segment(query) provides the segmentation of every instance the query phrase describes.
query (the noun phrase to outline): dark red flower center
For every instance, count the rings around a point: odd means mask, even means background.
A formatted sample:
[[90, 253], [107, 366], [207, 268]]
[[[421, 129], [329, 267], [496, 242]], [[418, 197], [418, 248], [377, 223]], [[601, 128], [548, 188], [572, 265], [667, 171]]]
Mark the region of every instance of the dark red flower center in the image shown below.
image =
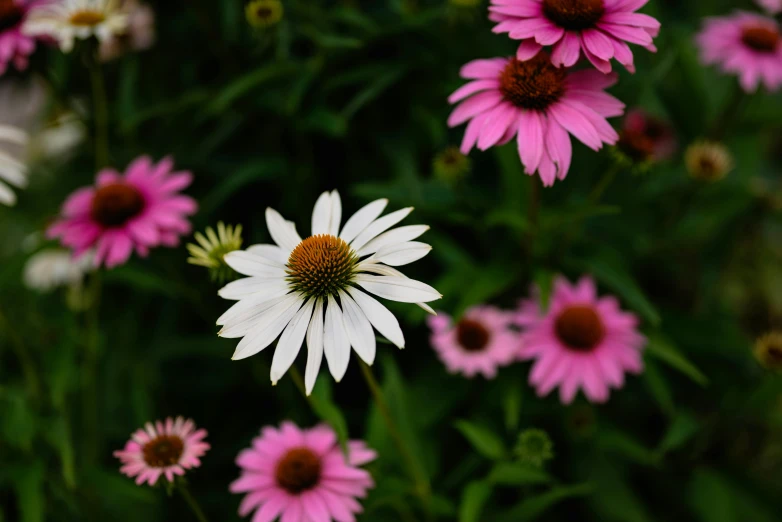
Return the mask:
[[145, 204], [144, 198], [136, 188], [129, 184], [118, 182], [100, 187], [96, 190], [92, 200], [91, 215], [93, 220], [108, 228], [121, 226], [141, 212]]
[[590, 351], [602, 341], [605, 335], [605, 329], [602, 321], [598, 314], [592, 306], [584, 305], [572, 305], [561, 311], [555, 322], [555, 332], [560, 341], [571, 349], [578, 351]]
[[759, 52], [775, 52], [779, 43], [780, 39], [779, 31], [768, 27], [759, 25], [757, 26], [748, 26], [743, 29], [741, 38], [743, 43], [752, 49]]
[[9, 29], [16, 27], [24, 18], [24, 11], [20, 6], [16, 4], [15, 0], [0, 0], [0, 33]]
[[467, 319], [462, 319], [457, 325], [456, 330], [456, 334], [459, 345], [465, 350], [469, 352], [478, 352], [484, 350], [488, 344], [491, 336], [489, 330], [478, 321]]
[[651, 158], [654, 152], [655, 142], [653, 138], [646, 133], [630, 130], [625, 130], [620, 134], [620, 138], [616, 146], [632, 160], [638, 162], [642, 162]]
[[320, 479], [322, 466], [320, 457], [311, 450], [304, 447], [290, 449], [282, 458], [277, 465], [275, 474], [278, 485], [292, 494], [297, 494], [307, 490], [311, 489], [317, 485]]
[[603, 0], [543, 0], [543, 12], [546, 17], [557, 25], [565, 29], [574, 31], [587, 29], [593, 27], [601, 18], [605, 12]]
[[543, 110], [560, 99], [565, 89], [564, 85], [566, 77], [565, 69], [557, 68], [551, 64], [549, 56], [542, 52], [530, 60], [523, 62], [513, 57], [507, 64], [500, 76], [500, 91], [506, 100], [521, 108], [537, 110]]
[[142, 449], [144, 461], [150, 466], [160, 468], [174, 465], [178, 463], [184, 449], [184, 442], [178, 435], [161, 435], [145, 444]]

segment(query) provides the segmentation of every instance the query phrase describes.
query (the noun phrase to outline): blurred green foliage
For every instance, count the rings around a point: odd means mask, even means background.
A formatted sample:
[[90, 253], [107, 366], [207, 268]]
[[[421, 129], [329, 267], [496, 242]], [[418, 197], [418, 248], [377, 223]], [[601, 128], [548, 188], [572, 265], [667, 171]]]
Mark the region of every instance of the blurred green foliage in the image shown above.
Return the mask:
[[[338, 386], [322, 375], [309, 404], [287, 377], [271, 388], [269, 354], [232, 363], [233, 342], [217, 339], [214, 321], [227, 308], [202, 268], [185, 265], [186, 249], [160, 250], [87, 282], [104, 287], [97, 313], [69, 312], [60, 293], [38, 296], [21, 285], [25, 237], [44, 228], [68, 193], [94, 179], [89, 143], [70, 161], [38, 166], [17, 207], [0, 210], [0, 521], [193, 521], [182, 500], [122, 477], [111, 454], [145, 421], [170, 415], [187, 415], [208, 430], [212, 449], [188, 479], [211, 520], [236, 520], [239, 500], [226, 487], [239, 473], [232, 460], [262, 426], [290, 418], [304, 426], [326, 419], [345, 437], [365, 438], [381, 455], [370, 467], [378, 485], [364, 502], [363, 520], [378, 522], [429, 520], [512, 522], [537, 520], [775, 522], [782, 512], [782, 383], [752, 359], [752, 340], [782, 322], [782, 222], [780, 212], [781, 95], [755, 94], [724, 130], [724, 139], [736, 158], [736, 169], [722, 182], [704, 185], [687, 178], [680, 153], [641, 175], [622, 171], [597, 201], [589, 195], [613, 162], [609, 151], [597, 154], [577, 144], [569, 177], [536, 196], [535, 180], [524, 175], [514, 145], [471, 156], [471, 174], [453, 182], [433, 176], [433, 158], [461, 139], [462, 129], [446, 129], [447, 96], [460, 82], [457, 69], [468, 60], [513, 53], [515, 44], [490, 32], [484, 5], [430, 0], [285, 0], [285, 17], [275, 27], [255, 31], [246, 24], [241, 1], [158, 2], [158, 40], [155, 49], [105, 65], [111, 104], [111, 161], [120, 169], [139, 154], [169, 155], [196, 175], [190, 194], [199, 200], [196, 230], [220, 221], [243, 224], [246, 245], [268, 241], [262, 210], [271, 205], [303, 226], [320, 191], [338, 187], [349, 210], [373, 198], [388, 197], [393, 207], [416, 206], [412, 219], [432, 226], [425, 238], [435, 249], [410, 275], [433, 284], [445, 297], [436, 307], [456, 315], [482, 301], [512, 308], [534, 281], [547, 293], [553, 275], [593, 273], [602, 288], [640, 316], [649, 341], [643, 376], [633, 378], [603, 406], [561, 406], [555, 397], [537, 399], [526, 384], [528, 364], [510, 366], [493, 382], [448, 375], [429, 347], [423, 312], [414, 307], [391, 306], [403, 323], [408, 342], [404, 352], [382, 343], [375, 371], [427, 489], [414, 486], [354, 363]], [[700, 64], [691, 39], [702, 18], [753, 4], [723, 0], [652, 0], [644, 10], [663, 21], [656, 55], [635, 49], [638, 74], [624, 72], [612, 92], [630, 106], [641, 106], [673, 123], [681, 147], [711, 133], [730, 102], [736, 81]], [[89, 82], [80, 59], [49, 49], [38, 54], [32, 68], [49, 83], [55, 107], [90, 99]], [[511, 453], [522, 429], [543, 428], [555, 443], [556, 456], [541, 470], [514, 463]]]

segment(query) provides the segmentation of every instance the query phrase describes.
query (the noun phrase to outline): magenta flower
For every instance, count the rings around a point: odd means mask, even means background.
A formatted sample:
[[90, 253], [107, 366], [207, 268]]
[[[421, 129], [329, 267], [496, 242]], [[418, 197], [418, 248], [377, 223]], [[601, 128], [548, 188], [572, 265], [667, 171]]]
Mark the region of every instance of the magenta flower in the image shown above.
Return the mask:
[[452, 318], [440, 312], [437, 316], [430, 316], [427, 320], [432, 332], [431, 343], [450, 373], [460, 373], [467, 377], [471, 378], [480, 373], [487, 379], [492, 379], [496, 376], [498, 367], [506, 366], [518, 359], [521, 346], [519, 333], [512, 329], [513, 319], [512, 315], [491, 306], [478, 306], [470, 309], [464, 314], [463, 318], [454, 324]]
[[475, 146], [482, 150], [517, 139], [519, 154], [527, 174], [532, 175], [537, 171], [544, 185], [549, 186], [557, 179], [565, 179], [571, 163], [572, 149], [569, 133], [594, 150], [600, 150], [604, 143], [615, 144], [619, 136], [605, 118], [623, 115], [624, 104], [603, 90], [616, 83], [616, 75], [606, 75], [594, 70], [570, 71], [554, 67], [544, 52], [527, 61], [521, 61], [515, 58], [498, 58], [472, 61], [461, 68], [461, 76], [471, 81], [454, 92], [449, 98], [450, 104], [461, 102], [451, 114], [447, 123], [453, 127], [469, 121], [460, 149], [465, 155]]
[[516, 56], [524, 61], [537, 55], [544, 46], [553, 46], [551, 62], [558, 67], [571, 67], [577, 62], [582, 52], [591, 63], [601, 72], [608, 73], [612, 70], [610, 60], [614, 58], [631, 72], [635, 71], [632, 52], [627, 43], [639, 44], [650, 51], [657, 52], [652, 40], [659, 34], [660, 23], [650, 16], [634, 12], [646, 4], [649, 0], [492, 0], [489, 19], [498, 23], [492, 30], [496, 33], [508, 33], [512, 39], [522, 40]]
[[279, 517], [281, 521], [290, 522], [312, 521], [317, 522], [355, 522], [355, 514], [363, 511], [356, 499], [363, 498], [374, 484], [371, 474], [358, 467], [375, 459], [378, 455], [361, 441], [349, 441], [347, 457], [342, 453], [333, 430], [325, 424], [302, 430], [290, 422], [283, 422], [279, 430], [268, 426], [262, 429], [261, 436], [254, 439], [252, 447], [244, 450], [237, 457], [237, 464], [242, 470], [241, 476], [229, 486], [232, 493], [247, 493], [239, 506], [239, 515], [244, 518], [256, 509], [252, 522], [271, 522]]
[[136, 484], [140, 485], [146, 482], [152, 487], [162, 475], [170, 482], [174, 482], [175, 476], [183, 476], [186, 470], [199, 467], [201, 458], [211, 446], [202, 440], [208, 435], [204, 429], [196, 429], [193, 421], [177, 417], [174, 421], [170, 417], [162, 421], [151, 422], [135, 432], [122, 450], [115, 451], [114, 455], [122, 462], [121, 472], [131, 478], [135, 477]]
[[194, 200], [178, 193], [190, 184], [193, 176], [188, 172], [172, 172], [174, 162], [168, 157], [155, 165], [147, 156], [134, 160], [123, 175], [112, 169], [105, 169], [98, 174], [96, 186], [79, 189], [70, 196], [63, 205], [61, 218], [48, 229], [47, 234], [52, 238], [60, 238], [62, 244], [73, 250], [75, 256], [80, 256], [92, 247], [96, 247], [95, 266], [104, 264], [109, 268], [125, 263], [134, 249], [142, 257], [146, 256], [151, 248], [163, 245], [170, 247], [177, 246], [180, 235], [189, 234], [191, 227], [186, 217], [195, 213], [197, 206]]
[[764, 8], [768, 13], [774, 15], [782, 12], [782, 0], [756, 0], [757, 4]]
[[571, 286], [564, 278], [558, 278], [555, 282], [548, 311], [536, 321], [529, 307], [525, 315], [529, 325], [522, 335], [523, 345], [521, 354], [523, 359], [535, 359], [529, 379], [539, 396], [545, 396], [559, 385], [561, 403], [570, 404], [581, 387], [589, 401], [599, 403], [607, 401], [610, 388], [620, 389], [624, 384], [624, 372], [639, 374], [643, 368], [641, 353], [646, 338], [637, 331], [638, 321], [634, 314], [622, 311], [615, 297], [597, 297], [594, 281], [589, 277], [583, 277], [577, 285]]
[[5, 73], [10, 65], [21, 71], [27, 68], [30, 55], [34, 52], [36, 45], [36, 38], [21, 33], [21, 28], [30, 10], [37, 5], [41, 4], [43, 0], [0, 0], [0, 76]]
[[745, 91], [754, 93], [761, 81], [769, 91], [777, 91], [782, 85], [782, 40], [778, 23], [772, 18], [746, 12], [738, 12], [730, 16], [710, 18], [706, 20], [703, 30], [696, 36], [696, 42], [700, 48], [701, 59], [705, 64], [718, 64], [723, 72], [738, 75], [740, 84]]

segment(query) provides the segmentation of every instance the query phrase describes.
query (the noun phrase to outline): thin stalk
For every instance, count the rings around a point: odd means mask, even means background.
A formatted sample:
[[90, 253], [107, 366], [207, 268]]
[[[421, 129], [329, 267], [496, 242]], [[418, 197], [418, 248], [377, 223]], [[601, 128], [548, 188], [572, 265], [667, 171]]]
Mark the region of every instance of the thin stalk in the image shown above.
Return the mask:
[[9, 339], [9, 343], [21, 366], [28, 392], [31, 398], [36, 402], [40, 394], [41, 387], [40, 382], [34, 361], [29, 352], [25, 347], [22, 339], [16, 331], [12, 324], [0, 310], [0, 328], [5, 331]]
[[291, 366], [288, 372], [290, 375], [292, 380], [297, 388], [308, 403], [312, 406], [312, 397], [307, 395], [305, 385], [301, 373], [295, 365], [291, 365]]
[[597, 204], [601, 199], [604, 193], [613, 182], [621, 169], [621, 166], [619, 162], [615, 162], [612, 166], [606, 170], [596, 186], [594, 187], [589, 196], [589, 201], [594, 204]]
[[538, 233], [539, 223], [539, 217], [541, 202], [541, 183], [536, 175], [529, 178], [531, 183], [530, 185], [528, 215], [529, 229], [526, 248], [529, 256], [532, 257], [534, 249], [534, 243]]
[[177, 488], [180, 493], [199, 522], [209, 522], [202, 509], [196, 500], [192, 495], [189, 490], [189, 489], [185, 483], [180, 480], [177, 484]]
[[101, 439], [98, 435], [99, 421], [99, 405], [98, 400], [97, 371], [100, 348], [100, 334], [99, 313], [102, 284], [99, 271], [95, 271], [92, 277], [88, 298], [90, 302], [85, 315], [86, 342], [82, 375], [82, 413], [84, 428], [84, 442], [85, 454], [87, 462], [96, 462], [100, 451], [98, 446]]
[[92, 88], [95, 131], [95, 156], [96, 170], [100, 170], [109, 164], [109, 121], [108, 104], [104, 78], [100, 64], [96, 56], [93, 55], [87, 59]]
[[421, 498], [428, 513], [430, 510], [431, 488], [429, 481], [421, 471], [419, 466], [409, 447], [405, 443], [395, 422], [381, 388], [374, 376], [370, 367], [361, 360], [360, 365], [363, 375], [372, 394], [379, 411], [386, 425], [388, 432], [406, 464], [409, 473], [416, 486], [416, 491]]

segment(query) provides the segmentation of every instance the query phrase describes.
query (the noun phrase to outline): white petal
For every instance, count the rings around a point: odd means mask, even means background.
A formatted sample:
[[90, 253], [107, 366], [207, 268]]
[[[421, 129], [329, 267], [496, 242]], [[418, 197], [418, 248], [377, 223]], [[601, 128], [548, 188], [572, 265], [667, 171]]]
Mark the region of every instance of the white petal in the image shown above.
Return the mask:
[[286, 252], [291, 252], [301, 241], [294, 227], [292, 227], [290, 222], [285, 221], [283, 217], [274, 209], [266, 208], [266, 218], [267, 226], [272, 237], [276, 244], [283, 248]]
[[324, 322], [323, 315], [323, 303], [322, 299], [318, 299], [315, 305], [311, 321], [307, 333], [307, 342], [308, 352], [307, 363], [305, 373], [305, 382], [306, 394], [310, 395], [314, 387], [322, 361], [323, 353]]
[[350, 350], [350, 344], [345, 328], [341, 310], [335, 299], [329, 295], [325, 319], [324, 344], [324, 351], [329, 368], [332, 375], [337, 382], [340, 382], [346, 372], [349, 360]]
[[288, 289], [288, 282], [284, 279], [276, 277], [272, 278], [266, 277], [248, 277], [229, 283], [218, 291], [218, 295], [224, 299], [235, 300], [240, 300], [255, 294], [259, 293], [263, 295], [275, 294], [279, 294], [280, 291]]
[[232, 268], [241, 274], [249, 276], [255, 276], [278, 277], [283, 280], [286, 276], [284, 266], [257, 254], [239, 250], [230, 252], [224, 256], [224, 261]]
[[397, 228], [384, 233], [373, 239], [358, 251], [359, 258], [360, 257], [374, 253], [386, 246], [410, 241], [417, 238], [430, 229], [428, 225], [412, 225]]
[[292, 294], [268, 310], [258, 319], [253, 328], [242, 340], [237, 347], [232, 359], [239, 360], [252, 356], [270, 345], [280, 334], [303, 304], [304, 300], [300, 294]]
[[359, 274], [354, 277], [354, 281], [368, 291], [383, 298], [395, 301], [411, 303], [434, 301], [443, 297], [434, 288], [421, 282], [404, 277], [394, 276], [379, 276], [364, 274]]
[[16, 197], [14, 192], [6, 185], [0, 181], [0, 202], [6, 205], [11, 206], [15, 205], [16, 201]]
[[436, 316], [438, 315], [434, 309], [425, 303], [414, 303], [418, 306], [431, 315]]
[[[408, 277], [398, 270], [389, 266], [370, 262], [371, 258], [361, 263], [360, 263], [358, 267], [360, 271], [370, 272], [384, 275], [406, 278]], [[430, 314], [435, 316], [438, 314], [431, 307], [421, 302], [415, 303], [415, 304]]]
[[331, 194], [331, 213], [330, 222], [328, 230], [328, 234], [334, 236], [338, 236], [341, 219], [342, 209], [340, 196], [335, 189]]
[[0, 141], [3, 141], [15, 144], [21, 146], [25, 146], [29, 140], [28, 134], [21, 129], [13, 126], [0, 124]]
[[343, 317], [346, 330], [350, 343], [358, 354], [368, 365], [372, 365], [374, 361], [376, 353], [376, 341], [371, 324], [364, 313], [351, 297], [344, 292], [340, 290], [339, 295], [343, 310]]
[[354, 249], [358, 251], [366, 244], [377, 236], [402, 220], [413, 211], [413, 207], [408, 207], [392, 213], [375, 220], [361, 232], [351, 244]]
[[380, 199], [367, 204], [358, 211], [347, 221], [340, 234], [340, 238], [349, 243], [359, 235], [371, 223], [382, 213], [388, 203], [388, 199]]
[[227, 327], [231, 325], [236, 325], [244, 321], [267, 308], [276, 304], [276, 300], [281, 300], [284, 296], [290, 292], [290, 288], [283, 291], [277, 292], [273, 294], [261, 294], [243, 299], [239, 301], [228, 309], [225, 313], [218, 318], [216, 324]]
[[404, 348], [405, 344], [404, 335], [396, 318], [385, 306], [375, 299], [365, 293], [354, 287], [348, 287], [348, 292], [365, 314], [368, 319], [375, 329], [399, 348]]
[[313, 210], [311, 224], [311, 231], [312, 235], [327, 234], [330, 226], [332, 210], [331, 195], [329, 192], [323, 192], [317, 200]]
[[247, 247], [246, 251], [260, 256], [284, 266], [288, 260], [288, 255], [280, 246], [265, 244], [258, 244]]
[[270, 376], [273, 386], [286, 373], [296, 358], [299, 352], [305, 337], [312, 313], [314, 300], [310, 299], [297, 313], [285, 329], [277, 344], [272, 363]]
[[[269, 312], [277, 307], [281, 303], [285, 301], [294, 302], [289, 300], [296, 294], [287, 294], [282, 296], [267, 300], [248, 309], [241, 313], [237, 313], [235, 317], [230, 321], [226, 323], [218, 333], [219, 336], [225, 338], [237, 338], [244, 337], [253, 331], [265, 318]], [[246, 300], [242, 300], [241, 303]]]
[[379, 262], [392, 266], [400, 266], [408, 264], [418, 260], [424, 257], [431, 251], [432, 247], [427, 244], [419, 242], [409, 241], [410, 242], [387, 245], [376, 252], [370, 259]]

